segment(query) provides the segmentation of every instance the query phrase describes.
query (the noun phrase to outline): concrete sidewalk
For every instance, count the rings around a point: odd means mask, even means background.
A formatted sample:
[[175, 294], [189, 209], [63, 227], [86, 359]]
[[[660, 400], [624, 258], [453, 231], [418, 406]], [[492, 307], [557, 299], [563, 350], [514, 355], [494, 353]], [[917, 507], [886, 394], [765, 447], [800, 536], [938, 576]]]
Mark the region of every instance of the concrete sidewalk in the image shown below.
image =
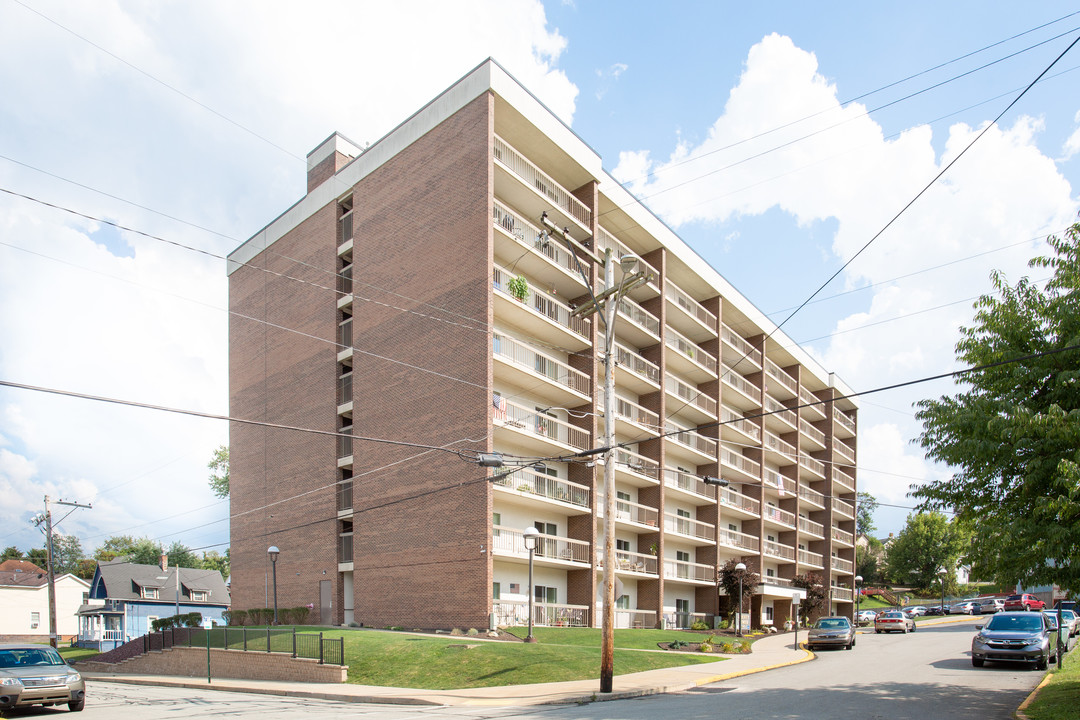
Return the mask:
[[[242, 692], [365, 703], [453, 706], [515, 706], [550, 704], [568, 704], [628, 698], [683, 690], [710, 683], [807, 661], [814, 655], [803, 648], [794, 649], [794, 634], [786, 633], [764, 637], [754, 642], [752, 654], [733, 656], [718, 662], [647, 671], [613, 677], [613, 693], [599, 694], [599, 680], [588, 680], [456, 690], [430, 690], [346, 684], [303, 684], [253, 680], [213, 679], [209, 685], [205, 679], [178, 677], [117, 674], [83, 673], [90, 682], [109, 682]], [[798, 639], [805, 642], [806, 632], [801, 631]]]

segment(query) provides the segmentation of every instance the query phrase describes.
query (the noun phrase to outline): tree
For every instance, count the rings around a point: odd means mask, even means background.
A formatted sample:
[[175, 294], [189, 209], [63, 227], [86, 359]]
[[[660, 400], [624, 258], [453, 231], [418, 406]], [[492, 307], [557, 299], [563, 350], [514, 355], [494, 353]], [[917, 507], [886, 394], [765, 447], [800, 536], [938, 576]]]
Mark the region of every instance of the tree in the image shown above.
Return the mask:
[[828, 592], [820, 574], [810, 572], [804, 575], [796, 575], [792, 580], [792, 586], [806, 590], [806, 598], [799, 604], [799, 618], [805, 626], [813, 615], [827, 609]]
[[229, 577], [231, 570], [230, 566], [231, 560], [230, 553], [230, 549], [226, 548], [224, 555], [214, 551], [209, 551], [204, 553], [202, 561], [202, 568], [210, 570], [216, 570], [221, 573], [222, 577], [226, 579]]
[[4, 549], [0, 555], [0, 562], [2, 562], [10, 559], [19, 560], [23, 559], [23, 553], [15, 546], [11, 546]]
[[856, 574], [863, 578], [863, 584], [869, 584], [876, 583], [882, 580], [882, 559], [885, 554], [883, 543], [876, 538], [866, 536], [866, 545], [856, 543]]
[[[904, 528], [889, 547], [887, 559], [889, 576], [894, 583], [929, 591], [938, 586], [940, 568], [955, 571], [963, 552], [968, 548], [971, 534], [962, 522], [955, 519], [951, 522], [940, 512], [910, 513]], [[951, 572], [950, 576], [955, 584], [955, 572]]]
[[878, 504], [875, 497], [867, 492], [861, 491], [857, 493], [856, 514], [856, 534], [868, 537], [876, 530], [876, 526], [873, 520]]
[[[756, 587], [759, 581], [759, 575], [750, 569], [750, 563], [743, 563], [748, 566], [742, 570], [737, 570], [736, 566], [741, 561], [733, 558], [727, 561], [719, 570], [719, 576], [720, 586], [724, 589], [727, 596], [730, 600], [731, 612], [747, 612], [748, 601], [756, 592]], [[740, 600], [740, 586], [742, 591], [741, 604]]]
[[78, 570], [84, 555], [81, 543], [78, 538], [72, 535], [61, 535], [54, 532], [53, 539], [53, 568], [56, 575], [67, 573], [75, 574]]
[[195, 553], [187, 547], [178, 541], [174, 541], [165, 552], [169, 557], [169, 562], [170, 566], [201, 569], [203, 565], [202, 559]]
[[33, 548], [28, 551], [25, 559], [40, 568], [47, 569], [47, 550], [44, 548]]
[[121, 559], [128, 562], [139, 564], [157, 565], [160, 561], [160, 556], [163, 552], [161, 545], [147, 538], [136, 539], [130, 535], [109, 537], [96, 552], [95, 557], [100, 563], [116, 559]]
[[209, 483], [212, 490], [215, 495], [220, 498], [228, 498], [230, 493], [229, 478], [229, 450], [228, 446], [223, 445], [216, 448], [207, 467], [212, 471], [209, 477]]
[[1067, 591], [1080, 592], [1080, 563], [1075, 562], [1080, 540], [1080, 361], [1080, 223], [1072, 225], [1063, 238], [1048, 237], [1054, 255], [1032, 259], [1030, 267], [1053, 271], [1042, 289], [1025, 277], [1011, 287], [1000, 272], [992, 275], [995, 293], [978, 299], [972, 326], [963, 328], [956, 349], [957, 360], [973, 369], [958, 379], [967, 389], [951, 396], [921, 401], [916, 417], [924, 424], [919, 440], [928, 457], [954, 467], [951, 478], [932, 481], [913, 491], [923, 508], [950, 508], [979, 525], [970, 557], [998, 583], [1035, 585], [1056, 583]]

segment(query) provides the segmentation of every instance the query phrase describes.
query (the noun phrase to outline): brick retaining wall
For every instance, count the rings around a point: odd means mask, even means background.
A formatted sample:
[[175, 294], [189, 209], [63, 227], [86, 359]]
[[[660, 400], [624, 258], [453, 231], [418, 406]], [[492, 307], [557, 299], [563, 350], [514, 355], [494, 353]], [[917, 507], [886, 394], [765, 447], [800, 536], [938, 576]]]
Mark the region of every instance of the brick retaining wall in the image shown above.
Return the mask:
[[[280, 653], [247, 652], [240, 650], [210, 649], [210, 677], [242, 679], [320, 683], [345, 683], [348, 666], [320, 665], [317, 660], [293, 657]], [[93, 660], [76, 663], [78, 669], [89, 672], [160, 675], [187, 677], [207, 677], [207, 649], [175, 647], [161, 651], [155, 651], [115, 663], [106, 663]]]

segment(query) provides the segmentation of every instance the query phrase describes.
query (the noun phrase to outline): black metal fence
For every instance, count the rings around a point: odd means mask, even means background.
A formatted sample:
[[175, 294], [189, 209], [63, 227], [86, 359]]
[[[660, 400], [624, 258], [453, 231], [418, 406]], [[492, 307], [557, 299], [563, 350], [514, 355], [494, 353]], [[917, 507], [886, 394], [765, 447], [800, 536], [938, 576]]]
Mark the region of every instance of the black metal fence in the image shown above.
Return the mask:
[[174, 628], [144, 636], [144, 652], [157, 651], [174, 647], [203, 647], [239, 650], [250, 652], [270, 652], [287, 654], [295, 658], [317, 659], [320, 664], [344, 665], [344, 638], [327, 638], [321, 633], [300, 633], [294, 628], [274, 628], [222, 627], [213, 629], [191, 628]]

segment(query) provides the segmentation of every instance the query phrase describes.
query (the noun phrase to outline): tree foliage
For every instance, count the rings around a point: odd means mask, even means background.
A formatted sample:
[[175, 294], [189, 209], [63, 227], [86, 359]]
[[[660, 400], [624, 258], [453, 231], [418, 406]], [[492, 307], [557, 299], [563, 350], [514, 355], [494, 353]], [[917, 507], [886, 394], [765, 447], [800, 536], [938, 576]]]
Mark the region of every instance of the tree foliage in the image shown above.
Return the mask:
[[1056, 583], [1068, 591], [1080, 592], [1080, 563], [1074, 562], [1080, 545], [1080, 350], [1080, 224], [1074, 224], [1062, 238], [1048, 238], [1054, 255], [1032, 259], [1030, 267], [1053, 271], [1042, 289], [1025, 277], [1011, 287], [1000, 272], [993, 275], [995, 293], [978, 299], [973, 325], [963, 328], [956, 349], [958, 361], [975, 369], [959, 379], [966, 388], [957, 394], [920, 402], [917, 417], [924, 425], [919, 440], [928, 457], [954, 467], [953, 477], [928, 483], [912, 492], [926, 509], [950, 507], [979, 525], [970, 558], [997, 583], [1035, 585]]
[[869, 537], [876, 529], [873, 518], [878, 506], [878, 502], [874, 496], [867, 492], [861, 491], [857, 493], [856, 519], [856, 534]]
[[864, 547], [861, 543], [856, 545], [856, 575], [862, 576], [864, 584], [876, 584], [884, 580], [883, 574], [884, 564], [882, 560], [885, 554], [883, 543], [878, 539], [866, 536], [867, 543]]
[[751, 562], [744, 563], [747, 567], [742, 570], [737, 570], [735, 566], [742, 561], [732, 558], [719, 568], [719, 579], [720, 585], [725, 591], [727, 596], [731, 601], [731, 609], [734, 613], [740, 606], [740, 578], [742, 591], [741, 602], [742, 612], [747, 612], [749, 607], [748, 599], [756, 593], [756, 586], [760, 582], [759, 575], [751, 569]]
[[161, 544], [148, 538], [137, 538], [127, 535], [109, 537], [95, 553], [95, 559], [102, 562], [118, 559], [137, 564], [154, 565], [160, 564], [161, 554], [168, 554], [169, 566], [192, 568], [203, 568], [203, 561], [197, 554], [178, 541], [173, 542], [168, 548], [164, 548]]
[[15, 546], [9, 546], [0, 553], [0, 562], [2, 562], [10, 559], [19, 560], [23, 559], [23, 553]]
[[77, 574], [80, 568], [80, 563], [84, 559], [84, 555], [81, 543], [75, 535], [62, 535], [54, 533], [53, 540], [53, 568], [56, 575], [68, 573]]
[[216, 448], [207, 467], [212, 471], [209, 477], [209, 482], [211, 489], [216, 496], [220, 498], [228, 498], [230, 493], [229, 476], [229, 450], [228, 446], [223, 445]]
[[804, 575], [796, 575], [792, 580], [792, 586], [806, 590], [806, 598], [799, 604], [799, 617], [802, 623], [806, 624], [813, 615], [828, 611], [828, 591], [821, 575], [812, 572]]
[[939, 571], [943, 568], [949, 571], [946, 588], [950, 592], [955, 592], [955, 571], [970, 544], [971, 534], [964, 522], [957, 519], [950, 521], [940, 511], [909, 514], [905, 527], [887, 549], [888, 577], [896, 584], [927, 590], [939, 587], [940, 578]]

